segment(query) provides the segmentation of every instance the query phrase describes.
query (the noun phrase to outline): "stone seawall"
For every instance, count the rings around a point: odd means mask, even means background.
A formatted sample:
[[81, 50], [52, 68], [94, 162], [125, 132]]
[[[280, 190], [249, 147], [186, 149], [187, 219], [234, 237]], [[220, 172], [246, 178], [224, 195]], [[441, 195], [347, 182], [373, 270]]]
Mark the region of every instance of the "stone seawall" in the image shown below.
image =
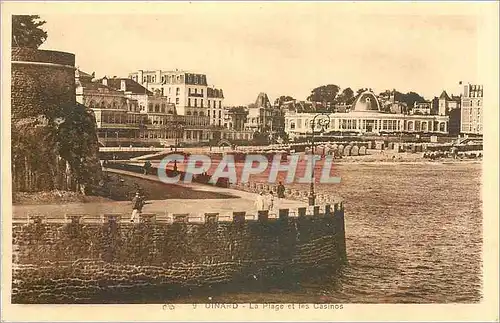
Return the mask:
[[198, 288], [210, 288], [216, 291], [231, 287], [243, 290], [257, 286], [264, 288], [279, 287], [293, 287], [311, 279], [319, 279], [333, 276], [346, 260], [344, 224], [344, 212], [342, 204], [302, 208], [296, 210], [282, 209], [275, 215], [261, 212], [257, 215], [235, 212], [231, 214], [167, 214], [163, 215], [143, 214], [140, 223], [132, 223], [121, 219], [121, 215], [105, 215], [100, 218], [90, 218], [76, 215], [63, 219], [47, 219], [36, 217], [14, 224], [13, 235], [14, 261], [12, 299], [13, 303], [96, 303], [137, 301], [155, 295], [162, 297], [174, 296], [187, 291], [194, 294]]

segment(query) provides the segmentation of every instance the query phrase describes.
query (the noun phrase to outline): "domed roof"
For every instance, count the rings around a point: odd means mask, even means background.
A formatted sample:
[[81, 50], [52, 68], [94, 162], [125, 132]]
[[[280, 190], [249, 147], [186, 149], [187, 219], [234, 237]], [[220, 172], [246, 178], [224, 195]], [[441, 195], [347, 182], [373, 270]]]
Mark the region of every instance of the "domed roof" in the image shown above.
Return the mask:
[[364, 91], [366, 92], [361, 93], [355, 101], [352, 106], [352, 110], [350, 111], [359, 112], [380, 112], [380, 105], [377, 98], [373, 92], [369, 91]]

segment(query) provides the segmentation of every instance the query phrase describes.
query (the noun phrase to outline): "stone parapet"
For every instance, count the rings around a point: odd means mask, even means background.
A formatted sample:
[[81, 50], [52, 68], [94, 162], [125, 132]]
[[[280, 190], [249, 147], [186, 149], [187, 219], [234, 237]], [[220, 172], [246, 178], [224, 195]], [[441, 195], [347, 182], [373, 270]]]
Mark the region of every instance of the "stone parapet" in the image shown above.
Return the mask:
[[75, 55], [71, 53], [56, 51], [35, 49], [31, 48], [27, 48], [13, 47], [11, 51], [11, 60], [13, 63], [20, 62], [36, 62], [43, 63], [56, 64], [74, 67], [75, 65]]
[[339, 203], [293, 209], [280, 209], [275, 212], [259, 212], [255, 214], [246, 212], [183, 214], [142, 214], [138, 223], [130, 223], [128, 215], [112, 214], [91, 217], [83, 214], [70, 214], [59, 220], [36, 216], [13, 223], [13, 245], [15, 252], [12, 297], [13, 303], [97, 303], [109, 301], [118, 295], [176, 292], [188, 288], [192, 294], [194, 288], [208, 287], [217, 289], [237, 285], [240, 290], [260, 283], [264, 288], [295, 286], [313, 277], [317, 279], [323, 277], [330, 279], [346, 261], [343, 205]]

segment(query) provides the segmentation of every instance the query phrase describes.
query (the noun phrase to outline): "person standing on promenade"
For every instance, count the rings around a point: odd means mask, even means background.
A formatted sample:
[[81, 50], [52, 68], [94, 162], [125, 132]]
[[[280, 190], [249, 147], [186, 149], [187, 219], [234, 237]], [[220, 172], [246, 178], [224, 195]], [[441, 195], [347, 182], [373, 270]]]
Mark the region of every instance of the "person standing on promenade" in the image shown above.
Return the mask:
[[145, 203], [144, 198], [140, 193], [138, 190], [132, 201], [133, 209], [131, 216], [131, 222], [134, 222], [139, 220], [139, 217], [142, 211], [142, 209]]
[[256, 199], [255, 204], [256, 209], [257, 211], [261, 211], [265, 210], [265, 199], [263, 193], [264, 192], [260, 192]]
[[151, 167], [151, 163], [148, 159], [148, 161], [146, 161], [143, 167], [143, 171], [144, 175], [147, 175], [148, 174]]
[[278, 199], [286, 198], [285, 197], [285, 187], [280, 180], [278, 187], [277, 188], [277, 193]]
[[271, 212], [272, 211], [274, 210], [274, 196], [272, 191], [269, 191], [269, 192], [267, 200], [267, 205], [266, 209]]

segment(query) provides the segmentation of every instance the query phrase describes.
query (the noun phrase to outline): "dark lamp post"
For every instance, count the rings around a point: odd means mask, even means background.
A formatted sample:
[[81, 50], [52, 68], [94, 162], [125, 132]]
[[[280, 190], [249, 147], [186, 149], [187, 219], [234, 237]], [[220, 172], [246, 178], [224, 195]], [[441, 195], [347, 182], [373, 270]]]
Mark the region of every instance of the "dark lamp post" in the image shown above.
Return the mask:
[[[311, 147], [311, 157], [314, 158], [315, 150], [315, 132], [324, 133], [329, 126], [330, 122], [330, 118], [328, 114], [324, 113], [321, 113], [314, 116], [310, 123], [312, 132]], [[314, 183], [315, 179], [315, 168], [313, 163], [312, 174], [312, 178], [310, 186], [310, 190], [308, 199], [310, 207], [315, 205], [315, 197], [316, 199]]]

